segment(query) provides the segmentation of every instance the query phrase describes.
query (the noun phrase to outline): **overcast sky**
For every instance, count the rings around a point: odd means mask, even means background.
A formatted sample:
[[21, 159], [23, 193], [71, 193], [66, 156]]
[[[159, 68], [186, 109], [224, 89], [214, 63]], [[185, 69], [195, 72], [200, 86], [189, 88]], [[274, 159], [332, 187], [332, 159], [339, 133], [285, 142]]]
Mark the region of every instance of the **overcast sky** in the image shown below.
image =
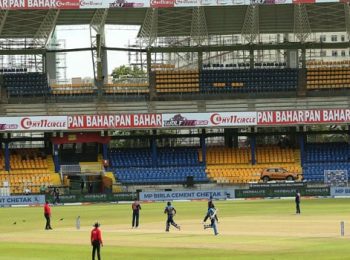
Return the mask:
[[[58, 26], [56, 29], [57, 40], [61, 39], [65, 40], [65, 48], [69, 49], [74, 48], [90, 47], [90, 31], [88, 26]], [[93, 77], [92, 60], [90, 51], [85, 52], [72, 52], [66, 54], [67, 76], [68, 79], [75, 77]], [[106, 26], [106, 46], [111, 47], [127, 47], [129, 42], [134, 44], [138, 31], [139, 27], [135, 26]], [[108, 51], [108, 73], [110, 74], [113, 68], [124, 64], [128, 64], [128, 52], [122, 52]]]

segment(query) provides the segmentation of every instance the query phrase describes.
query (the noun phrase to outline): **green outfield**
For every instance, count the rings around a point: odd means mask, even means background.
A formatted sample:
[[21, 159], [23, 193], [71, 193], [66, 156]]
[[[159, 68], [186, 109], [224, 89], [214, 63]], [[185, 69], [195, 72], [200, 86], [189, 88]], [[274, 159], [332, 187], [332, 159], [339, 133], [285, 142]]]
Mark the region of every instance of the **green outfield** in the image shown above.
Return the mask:
[[[0, 260], [36, 260], [47, 259], [54, 260], [91, 259], [91, 248], [89, 242], [89, 236], [92, 225], [96, 220], [100, 221], [105, 245], [102, 249], [102, 259], [207, 259], [350, 259], [350, 199], [303, 199], [301, 207], [302, 215], [294, 215], [294, 200], [225, 201], [215, 202], [219, 212], [219, 236], [214, 236], [212, 230], [203, 230], [202, 222], [207, 206], [206, 202], [173, 202], [178, 212], [174, 220], [181, 225], [182, 231], [173, 229], [168, 233], [164, 232], [166, 216], [162, 213], [166, 203], [152, 203], [142, 204], [140, 229], [131, 229], [131, 204], [103, 204], [79, 206], [60, 206], [52, 207], [52, 231], [45, 231], [42, 207], [0, 208]], [[345, 237], [340, 237], [340, 223], [345, 220]], [[81, 218], [81, 229], [76, 231], [75, 220], [79, 214]]]

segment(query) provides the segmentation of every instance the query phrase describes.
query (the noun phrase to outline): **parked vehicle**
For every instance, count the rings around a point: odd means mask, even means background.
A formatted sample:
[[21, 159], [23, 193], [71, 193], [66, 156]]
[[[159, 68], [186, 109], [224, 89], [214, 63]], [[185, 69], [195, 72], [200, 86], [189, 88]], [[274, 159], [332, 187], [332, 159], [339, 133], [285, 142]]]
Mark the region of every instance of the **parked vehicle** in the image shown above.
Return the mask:
[[301, 178], [301, 174], [299, 173], [294, 172], [290, 172], [283, 168], [277, 168], [279, 167], [275, 168], [267, 168], [263, 169], [260, 175], [260, 179], [265, 182], [272, 180], [289, 180], [287, 181], [300, 180]]

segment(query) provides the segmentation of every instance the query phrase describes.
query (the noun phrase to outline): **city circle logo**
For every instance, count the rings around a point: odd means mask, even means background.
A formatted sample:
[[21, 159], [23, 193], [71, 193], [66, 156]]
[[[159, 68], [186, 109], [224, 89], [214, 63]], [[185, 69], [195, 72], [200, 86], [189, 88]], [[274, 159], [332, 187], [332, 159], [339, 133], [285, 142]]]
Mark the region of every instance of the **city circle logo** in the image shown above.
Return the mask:
[[102, 1], [95, 1], [89, 0], [91, 1], [87, 0], [88, 1], [81, 0], [80, 2], [80, 6], [89, 6], [94, 7], [101, 6], [103, 5]]
[[81, 3], [77, 0], [63, 0], [59, 1], [56, 1], [56, 7], [59, 8], [75, 8], [75, 9], [79, 8], [80, 4]]
[[163, 8], [170, 7], [174, 7], [175, 3], [175, 0], [151, 0], [151, 4], [150, 2], [151, 7], [156, 7], [154, 8], [163, 7]]
[[20, 124], [21, 128], [26, 129], [66, 129], [67, 127], [67, 122], [63, 120], [55, 120], [43, 119], [39, 119], [35, 120], [28, 117], [26, 117], [21, 119]]
[[235, 113], [229, 114], [225, 113], [221, 114], [217, 113], [215, 113], [210, 116], [210, 123], [215, 126], [220, 125], [255, 125], [257, 120], [255, 114], [251, 115], [247, 114], [243, 114]]

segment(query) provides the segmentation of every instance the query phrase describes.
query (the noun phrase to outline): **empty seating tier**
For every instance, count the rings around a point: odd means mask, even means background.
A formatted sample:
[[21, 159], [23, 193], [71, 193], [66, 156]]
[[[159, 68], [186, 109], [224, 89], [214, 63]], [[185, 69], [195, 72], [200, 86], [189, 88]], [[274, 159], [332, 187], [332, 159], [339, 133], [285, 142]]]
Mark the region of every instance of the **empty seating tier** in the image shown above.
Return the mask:
[[161, 69], [159, 70], [168, 69], [175, 69], [175, 65], [173, 64], [165, 64], [160, 63], [156, 64], [151, 64], [151, 68], [152, 70], [156, 70]]
[[208, 181], [204, 166], [199, 166], [195, 167], [163, 167], [141, 168], [131, 168], [117, 169], [115, 172], [117, 180], [123, 183], [128, 184], [151, 184], [158, 183], [156, 184], [164, 183], [185, 183], [188, 176], [192, 176], [194, 182], [204, 182]]
[[3, 75], [4, 86], [6, 87], [7, 91], [9, 97], [38, 96], [46, 96], [50, 94], [50, 89], [48, 85], [48, 82], [46, 74], [36, 73], [10, 73]]
[[162, 148], [157, 150], [157, 161], [153, 163], [152, 159], [151, 150], [147, 148], [148, 149], [110, 149], [109, 155], [110, 165], [115, 168], [116, 167], [152, 167], [153, 165], [160, 166], [192, 166], [199, 165], [198, 153], [196, 148]]
[[198, 152], [196, 148], [161, 148], [157, 149], [157, 159], [153, 161], [151, 149], [147, 148], [148, 149], [111, 149], [109, 153], [110, 165], [114, 170], [117, 180], [125, 184], [156, 183], [182, 183], [186, 182], [188, 176], [192, 176], [195, 182], [201, 182], [208, 181], [205, 171], [205, 166], [202, 166], [198, 159]]
[[272, 146], [268, 147], [258, 147], [256, 151], [256, 159], [257, 163], [292, 163], [296, 162], [296, 157], [295, 150], [285, 148], [283, 149], [276, 146]]
[[248, 69], [244, 70], [238, 69], [206, 70], [202, 70], [200, 74], [200, 91], [203, 93], [220, 93], [224, 92], [229, 93], [250, 93], [275, 92], [296, 91], [298, 83], [298, 69], [275, 69]]
[[296, 164], [284, 163], [277, 163], [273, 164], [269, 163], [270, 164], [265, 164], [249, 165], [245, 164], [237, 165], [215, 165], [207, 166], [207, 170], [208, 178], [215, 180], [218, 183], [227, 183], [238, 184], [243, 183], [256, 182], [260, 180], [260, 175], [261, 171], [265, 168], [274, 167], [281, 167], [289, 171], [294, 172], [301, 173], [302, 171], [301, 166]]
[[155, 71], [156, 93], [184, 93], [199, 92], [199, 74], [198, 70], [170, 70], [166, 71]]
[[91, 83], [82, 83], [80, 84], [53, 84], [50, 86], [52, 91], [52, 94], [55, 95], [79, 95], [94, 94], [96, 91], [96, 87]]
[[119, 83], [105, 84], [103, 87], [105, 95], [106, 94], [148, 94], [149, 92], [149, 85], [147, 82], [135, 83], [129, 82], [131, 83]]
[[[292, 149], [282, 149], [276, 146], [271, 146], [267, 147], [258, 147], [256, 150], [256, 164], [251, 166], [251, 152], [250, 148], [244, 148], [210, 147], [207, 150], [207, 171], [208, 177], [220, 183], [242, 183], [255, 182], [260, 180], [260, 173], [264, 168], [275, 167], [281, 167], [289, 171], [300, 173], [302, 172], [300, 161], [299, 151]], [[200, 154], [200, 158], [202, 158], [201, 153]]]
[[0, 173], [0, 186], [5, 186], [6, 182], [9, 187], [10, 187], [11, 193], [24, 193], [25, 189], [29, 189], [33, 193], [39, 193], [40, 189], [40, 186], [44, 185], [47, 187], [57, 183], [57, 175], [53, 171], [53, 162], [50, 163], [48, 158], [44, 153], [37, 149], [11, 149], [10, 152], [10, 171], [4, 171], [4, 156], [2, 152], [0, 155], [1, 170]]
[[305, 160], [303, 164], [304, 179], [311, 181], [324, 182], [324, 176], [326, 170], [345, 170], [350, 172], [350, 148], [349, 144], [345, 143], [323, 143], [321, 144], [309, 144], [305, 146]]
[[[211, 147], [207, 149], [207, 153], [206, 157], [208, 166], [209, 165], [222, 164], [247, 164], [250, 162], [251, 158], [251, 153], [250, 149], [246, 148], [242, 149], [236, 149], [224, 147]], [[200, 158], [202, 158], [201, 150], [199, 151], [200, 155]]]
[[53, 184], [52, 175], [47, 173], [48, 174], [15, 174], [11, 173], [9, 174], [0, 174], [0, 182], [2, 185], [7, 182], [10, 187], [11, 193], [24, 193], [26, 188], [28, 188], [31, 192], [32, 193], [39, 193], [40, 189], [40, 186], [44, 185], [47, 187], [52, 185]]
[[311, 68], [307, 69], [307, 89], [329, 89], [350, 88], [350, 67], [334, 67], [330, 68], [325, 67], [321, 68]]

